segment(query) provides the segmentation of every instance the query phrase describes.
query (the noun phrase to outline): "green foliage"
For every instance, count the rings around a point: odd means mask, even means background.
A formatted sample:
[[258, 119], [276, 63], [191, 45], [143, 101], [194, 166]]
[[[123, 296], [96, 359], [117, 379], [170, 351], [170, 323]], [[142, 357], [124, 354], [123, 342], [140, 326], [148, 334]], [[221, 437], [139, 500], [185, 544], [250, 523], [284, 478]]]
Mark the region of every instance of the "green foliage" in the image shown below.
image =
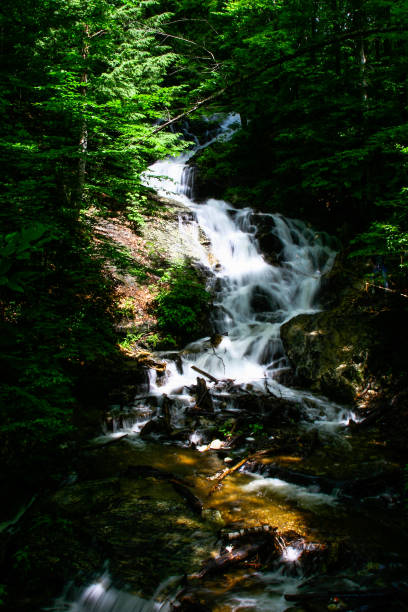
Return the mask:
[[146, 333], [142, 331], [136, 332], [128, 331], [125, 337], [122, 341], [119, 342], [119, 346], [123, 349], [125, 350], [129, 350], [133, 349], [145, 334]]
[[218, 427], [218, 430], [224, 437], [229, 438], [231, 437], [235, 428], [236, 423], [234, 419], [227, 419], [222, 425]]
[[91, 221], [85, 211], [90, 208], [105, 214], [122, 209], [134, 226], [141, 227], [146, 202], [140, 174], [154, 158], [173, 153], [183, 148], [174, 132], [150, 136], [154, 123], [167, 114], [179, 96], [180, 87], [165, 82], [166, 74], [177, 63], [177, 55], [165, 44], [160, 43], [155, 32], [169, 16], [157, 1], [113, 0], [76, 1], [4, 0], [2, 15], [0, 118], [0, 298], [0, 375], [1, 379], [0, 444], [1, 472], [36, 482], [66, 462], [68, 444], [75, 434], [73, 414], [87, 409], [90, 400], [83, 389], [88, 371], [114, 354], [117, 342], [112, 328], [115, 316], [111, 302], [114, 284], [106, 271], [105, 261], [113, 258], [115, 266], [145, 280], [146, 269], [137, 267], [126, 251], [114, 248], [106, 241], [94, 242]]
[[7, 594], [7, 586], [4, 584], [0, 584], [0, 605], [3, 605], [5, 601], [5, 598]]
[[130, 202], [126, 208], [126, 215], [128, 219], [131, 223], [134, 230], [138, 231], [144, 227], [146, 221], [145, 220], [144, 210], [147, 199], [146, 196], [138, 196], [137, 198], [129, 194], [128, 201]]
[[25, 263], [36, 253], [40, 252], [43, 245], [53, 238], [43, 236], [47, 230], [46, 226], [37, 223], [29, 227], [24, 228], [19, 231], [0, 237], [0, 285], [12, 291], [24, 292], [24, 283], [30, 280], [32, 273], [23, 267]]
[[167, 349], [172, 347], [176, 347], [177, 343], [175, 338], [170, 334], [141, 331], [142, 330], [131, 331], [131, 330], [127, 332], [125, 337], [119, 342], [119, 346], [123, 349], [128, 351], [132, 351], [136, 348], [144, 347], [148, 349]]
[[407, 189], [403, 188], [399, 197], [391, 201], [381, 201], [377, 203], [381, 210], [379, 212], [384, 220], [372, 222], [366, 231], [361, 233], [350, 242], [354, 247], [349, 256], [371, 258], [374, 262], [380, 258], [383, 263], [383, 267], [388, 269], [388, 281], [392, 282], [399, 286], [406, 286], [407, 259], [408, 251], [408, 210], [406, 203]]
[[162, 349], [177, 348], [177, 341], [175, 337], [170, 334], [161, 334], [153, 333], [146, 337], [144, 341], [146, 345], [151, 347], [153, 349]]
[[17, 550], [14, 554], [14, 567], [19, 569], [20, 571], [27, 572], [30, 570], [31, 566], [29, 547], [27, 546]]
[[[216, 10], [208, 8], [208, 20], [220, 34], [220, 48], [216, 51], [224, 58], [217, 77], [233, 83], [223, 104], [241, 113], [242, 129], [226, 144], [217, 143], [201, 154], [198, 161], [203, 174], [203, 195], [207, 195], [205, 183], [215, 187], [217, 196], [229, 199], [239, 205], [251, 205], [304, 218], [350, 239], [360, 232], [363, 246], [369, 241], [369, 250], [378, 254], [383, 251], [389, 255], [388, 266], [398, 268], [398, 257], [405, 249], [407, 226], [401, 214], [394, 214], [397, 201], [400, 213], [407, 209], [401, 191], [406, 187], [407, 105], [408, 82], [402, 59], [408, 48], [406, 0], [371, 0], [361, 5], [350, 0], [342, 2], [287, 1], [270, 3], [259, 0], [229, 0]], [[377, 203], [389, 202], [386, 207], [378, 208]], [[291, 54], [293, 59], [279, 61]]]
[[205, 326], [205, 319], [209, 309], [210, 295], [204, 288], [202, 279], [200, 279], [195, 271], [185, 264], [179, 264], [171, 267], [163, 276], [161, 281], [162, 286], [155, 300], [157, 317], [159, 328], [173, 335], [182, 342], [188, 341], [202, 334]]
[[249, 428], [252, 434], [256, 436], [259, 435], [265, 435], [263, 431], [264, 427], [263, 424], [259, 423], [254, 423], [249, 425]]

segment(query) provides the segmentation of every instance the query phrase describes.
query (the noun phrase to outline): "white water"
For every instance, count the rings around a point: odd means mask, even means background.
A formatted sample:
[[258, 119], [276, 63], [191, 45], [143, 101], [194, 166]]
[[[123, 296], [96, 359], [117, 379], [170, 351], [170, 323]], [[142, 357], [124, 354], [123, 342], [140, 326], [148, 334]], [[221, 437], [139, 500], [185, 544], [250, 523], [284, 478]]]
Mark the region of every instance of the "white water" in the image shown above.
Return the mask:
[[[150, 393], [159, 397], [166, 393], [172, 400], [172, 426], [182, 426], [184, 410], [196, 402], [187, 388], [196, 383], [197, 372], [192, 369], [194, 365], [220, 379], [233, 379], [236, 384], [261, 393], [266, 391], [303, 404], [311, 422], [329, 435], [335, 435], [335, 431], [353, 415], [348, 410], [306, 391], [291, 389], [278, 382], [279, 375], [289, 367], [279, 334], [282, 324], [298, 314], [316, 312], [319, 308], [317, 300], [322, 275], [330, 270], [336, 253], [327, 237], [318, 234], [301, 222], [278, 215], [263, 215], [272, 225], [271, 238], [280, 242], [279, 265], [273, 266], [265, 260], [258, 247], [253, 212], [249, 207], [240, 211], [223, 201], [212, 199], [201, 205], [192, 200], [194, 174], [186, 164], [199, 147], [178, 157], [156, 162], [144, 176], [144, 182], [162, 195], [181, 201], [195, 213], [198, 224], [210, 241], [211, 262], [206, 251], [201, 247], [201, 263], [210, 270], [215, 294], [214, 330], [223, 336], [221, 343], [214, 349], [209, 337], [193, 342], [181, 352], [182, 374], [172, 359], [166, 359], [167, 365], [165, 380], [157, 380], [154, 369], [150, 374]], [[258, 576], [260, 590], [252, 596], [246, 592], [226, 594], [222, 600], [230, 611], [249, 610], [281, 612], [289, 606], [282, 594], [296, 591], [301, 579], [287, 575], [286, 568], [297, 563], [300, 551], [289, 546], [284, 552], [276, 571]], [[64, 596], [52, 610], [68, 610], [72, 612], [111, 612], [169, 610], [169, 599], [158, 604], [157, 595], [148, 601], [112, 588], [106, 575], [76, 596]], [[251, 474], [251, 481], [242, 487], [242, 494], [253, 494], [292, 504], [311, 511], [318, 511], [321, 505], [336, 505], [336, 498], [311, 487], [303, 487], [277, 479]], [[137, 436], [150, 410], [143, 400], [135, 398], [134, 418], [123, 421], [119, 429]], [[223, 123], [222, 130], [227, 139], [232, 133], [237, 116], [230, 116]], [[191, 443], [200, 444], [200, 432], [193, 432], [190, 437]], [[162, 593], [162, 584], [157, 591]]]
[[260, 475], [255, 474], [251, 474], [253, 480], [242, 488], [243, 492], [251, 493], [256, 492], [259, 496], [276, 498], [293, 502], [301, 508], [314, 511], [318, 511], [322, 505], [336, 505], [336, 498], [332, 495], [323, 493], [315, 486], [306, 487], [290, 483], [277, 478], [266, 478]]
[[[316, 232], [300, 221], [285, 218], [281, 215], [256, 215], [272, 224], [271, 239], [280, 242], [279, 265], [270, 265], [261, 253], [255, 236], [254, 213], [250, 208], [238, 210], [223, 201], [212, 199], [203, 204], [197, 204], [188, 197], [192, 192], [192, 174], [187, 162], [202, 145], [178, 157], [160, 161], [152, 165], [144, 177], [145, 184], [155, 188], [159, 194], [169, 196], [182, 202], [194, 212], [199, 226], [209, 238], [211, 257], [202, 249], [201, 264], [210, 269], [216, 289], [213, 331], [223, 335], [221, 343], [213, 349], [208, 337], [192, 343], [182, 352], [182, 375], [171, 360], [167, 360], [166, 382], [152, 380], [151, 391], [159, 396], [164, 393], [173, 398], [177, 395], [181, 410], [194, 402], [184, 388], [196, 383], [197, 372], [192, 369], [193, 365], [220, 379], [233, 379], [236, 384], [250, 384], [252, 389], [262, 392], [266, 389], [280, 397], [305, 403], [311, 421], [327, 429], [347, 423], [352, 414], [340, 406], [307, 392], [289, 388], [277, 382], [281, 373], [289, 369], [280, 337], [280, 329], [283, 323], [300, 313], [312, 313], [319, 310], [317, 299], [322, 276], [330, 270], [335, 256], [335, 251], [327, 236]], [[232, 135], [238, 116], [230, 115], [221, 125], [221, 137], [228, 138]]]
[[161, 583], [156, 592], [150, 600], [146, 600], [141, 598], [136, 595], [121, 591], [112, 586], [109, 574], [105, 573], [93, 583], [83, 589], [77, 594], [76, 589], [69, 586], [64, 594], [57, 600], [51, 608], [47, 608], [48, 612], [155, 612], [160, 610], [162, 612], [170, 612], [172, 602], [174, 601], [173, 597], [167, 597], [162, 602], [162, 595], [169, 588], [173, 587], [174, 583], [179, 582], [179, 578], [172, 577]]

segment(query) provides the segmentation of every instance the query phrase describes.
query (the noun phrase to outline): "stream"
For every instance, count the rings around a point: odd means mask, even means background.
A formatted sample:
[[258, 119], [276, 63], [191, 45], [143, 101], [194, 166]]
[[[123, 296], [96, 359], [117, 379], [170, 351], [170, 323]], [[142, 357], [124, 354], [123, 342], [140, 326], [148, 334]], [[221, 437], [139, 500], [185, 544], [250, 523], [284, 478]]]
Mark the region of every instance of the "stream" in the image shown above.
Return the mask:
[[[334, 240], [298, 220], [236, 208], [226, 202], [210, 198], [204, 203], [194, 203], [194, 172], [187, 162], [205, 143], [176, 158], [159, 161], [150, 168], [143, 180], [161, 195], [180, 201], [193, 213], [193, 224], [197, 242], [198, 264], [204, 269], [214, 298], [211, 335], [191, 343], [182, 350], [157, 353], [154, 358], [166, 366], [149, 370], [149, 391], [141, 390], [131, 406], [112, 406], [110, 423], [100, 441], [127, 436], [101, 449], [96, 463], [103, 478], [111, 477], [120, 465], [126, 482], [121, 481], [121, 506], [113, 504], [94, 529], [102, 529], [109, 517], [112, 557], [92, 583], [83, 588], [71, 584], [49, 610], [79, 612], [128, 612], [158, 610], [272, 611], [299, 610], [383, 610], [393, 601], [393, 610], [407, 609], [389, 588], [400, 588], [403, 573], [402, 552], [391, 550], [387, 543], [393, 530], [384, 527], [395, 506], [394, 492], [370, 490], [374, 466], [387, 466], [387, 460], [364, 435], [353, 435], [348, 424], [359, 421], [351, 409], [290, 385], [294, 376], [280, 340], [280, 327], [295, 315], [318, 312], [321, 278], [331, 269], [336, 253]], [[260, 224], [268, 229], [276, 251], [273, 261], [260, 252], [257, 237]], [[231, 137], [238, 118], [232, 115], [223, 120], [220, 132], [210, 139]], [[133, 579], [135, 572], [148, 575], [148, 587]], [[147, 533], [162, 529], [162, 536], [147, 537]], [[242, 460], [242, 466], [222, 476]]]

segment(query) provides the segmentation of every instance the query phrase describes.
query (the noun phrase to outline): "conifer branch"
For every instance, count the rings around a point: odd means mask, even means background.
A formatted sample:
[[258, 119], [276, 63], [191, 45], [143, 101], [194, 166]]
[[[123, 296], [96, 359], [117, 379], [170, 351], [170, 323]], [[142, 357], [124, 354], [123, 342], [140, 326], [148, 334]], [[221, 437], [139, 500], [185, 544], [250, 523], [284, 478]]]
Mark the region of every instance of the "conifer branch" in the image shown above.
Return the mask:
[[[219, 97], [234, 86], [239, 85], [261, 74], [269, 69], [315, 51], [321, 49], [337, 44], [345, 40], [364, 37], [381, 34], [385, 34], [399, 32], [407, 32], [408, 30], [400, 27], [393, 28], [375, 28], [368, 30], [359, 30], [340, 35], [323, 42], [315, 43], [306, 47], [290, 53], [282, 55], [268, 64], [268, 65], [232, 81], [209, 96], [195, 103], [192, 107], [166, 122], [155, 128], [148, 134], [148, 138], [163, 130], [170, 125], [189, 115]], [[141, 139], [135, 144], [140, 144], [146, 140]]]

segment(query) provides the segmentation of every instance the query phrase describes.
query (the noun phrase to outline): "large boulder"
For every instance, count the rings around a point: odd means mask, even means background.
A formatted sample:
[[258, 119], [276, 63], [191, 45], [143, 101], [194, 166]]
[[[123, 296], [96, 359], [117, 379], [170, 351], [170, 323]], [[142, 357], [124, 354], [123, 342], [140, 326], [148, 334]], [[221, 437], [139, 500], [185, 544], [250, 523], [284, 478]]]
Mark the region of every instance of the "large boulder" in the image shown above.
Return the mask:
[[376, 289], [374, 294], [364, 281], [364, 270], [339, 257], [332, 270], [323, 281], [321, 301], [327, 310], [313, 314], [300, 314], [281, 326], [281, 335], [285, 350], [299, 378], [300, 383], [339, 402], [357, 403], [363, 391], [368, 388], [375, 389], [388, 378], [397, 376], [407, 371], [407, 357], [405, 348], [407, 340], [406, 311], [399, 295]]
[[295, 367], [298, 377], [315, 391], [325, 394], [340, 402], [353, 402], [365, 385], [368, 357], [375, 348], [376, 343], [375, 336], [369, 322], [363, 316], [345, 315], [331, 311], [310, 315], [305, 314], [295, 317], [284, 325], [281, 330], [281, 335], [286, 352], [290, 360]]

